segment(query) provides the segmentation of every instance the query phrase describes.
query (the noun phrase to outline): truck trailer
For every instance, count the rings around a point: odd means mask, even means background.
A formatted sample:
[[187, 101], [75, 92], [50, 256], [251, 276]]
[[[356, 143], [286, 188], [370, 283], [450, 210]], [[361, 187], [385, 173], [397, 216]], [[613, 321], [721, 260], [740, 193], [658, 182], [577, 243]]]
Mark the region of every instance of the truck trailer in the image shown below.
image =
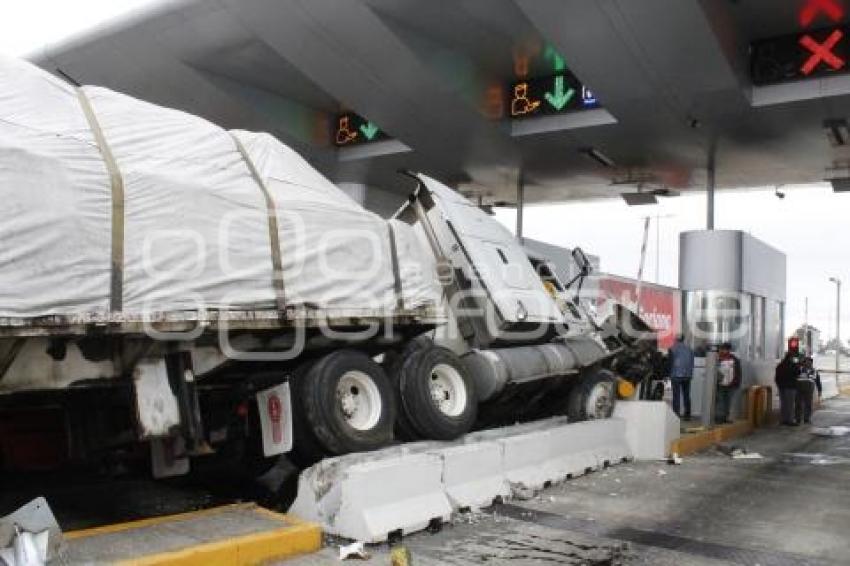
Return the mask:
[[[474, 428], [562, 413], [576, 420], [611, 416], [619, 379], [638, 380], [647, 372], [654, 336], [638, 318], [621, 307], [601, 318], [590, 315], [576, 298], [582, 279], [561, 283], [543, 263], [533, 264], [507, 230], [457, 193], [425, 175], [412, 174], [417, 188], [392, 220], [384, 220], [359, 206], [292, 150], [268, 134], [224, 130], [199, 117], [96, 87], [77, 87], [21, 61], [0, 58], [0, 188], [5, 216], [0, 226], [0, 467], [12, 471], [149, 459], [156, 478], [188, 473], [192, 461], [222, 462], [258, 474], [284, 453], [304, 464], [332, 455], [373, 450], [395, 442], [419, 439], [452, 440]], [[580, 251], [574, 255], [585, 277], [589, 268]]]

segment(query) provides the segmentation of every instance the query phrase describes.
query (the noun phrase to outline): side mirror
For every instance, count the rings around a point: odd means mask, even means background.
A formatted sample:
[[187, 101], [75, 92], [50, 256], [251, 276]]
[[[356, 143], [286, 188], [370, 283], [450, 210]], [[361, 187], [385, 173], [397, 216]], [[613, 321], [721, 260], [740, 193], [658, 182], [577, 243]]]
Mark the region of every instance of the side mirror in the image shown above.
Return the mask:
[[590, 274], [592, 270], [592, 267], [589, 260], [581, 248], [577, 247], [572, 250], [571, 254], [573, 259], [577, 265], [579, 269], [581, 274], [585, 276]]

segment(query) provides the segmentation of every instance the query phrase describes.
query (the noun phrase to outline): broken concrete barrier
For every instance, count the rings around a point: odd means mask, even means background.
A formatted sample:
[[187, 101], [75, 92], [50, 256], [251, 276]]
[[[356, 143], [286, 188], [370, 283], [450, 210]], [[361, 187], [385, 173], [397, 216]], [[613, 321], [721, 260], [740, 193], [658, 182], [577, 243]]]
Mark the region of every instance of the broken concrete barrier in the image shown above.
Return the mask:
[[502, 448], [498, 442], [481, 442], [447, 447], [433, 453], [442, 457], [443, 467], [443, 487], [454, 509], [466, 509], [477, 510], [490, 505], [498, 498], [504, 500], [511, 495], [510, 487], [502, 469]]
[[425, 529], [434, 521], [442, 523], [450, 518], [452, 509], [442, 484], [443, 460], [439, 455], [424, 453], [406, 454], [404, 450], [390, 449], [384, 455], [368, 454], [357, 454], [325, 460], [302, 472], [299, 481], [298, 495], [290, 511], [303, 519], [321, 523], [326, 533], [369, 543], [385, 542], [391, 533], [406, 534]]

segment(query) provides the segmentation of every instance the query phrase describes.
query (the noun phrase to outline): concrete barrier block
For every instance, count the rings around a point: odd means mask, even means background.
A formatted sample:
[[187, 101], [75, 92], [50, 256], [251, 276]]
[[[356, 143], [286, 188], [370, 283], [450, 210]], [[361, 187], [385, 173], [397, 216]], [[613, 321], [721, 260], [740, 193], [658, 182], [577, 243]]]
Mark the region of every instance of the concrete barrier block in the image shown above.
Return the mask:
[[567, 417], [561, 416], [557, 417], [551, 417], [546, 419], [504, 427], [474, 432], [464, 436], [462, 441], [467, 444], [485, 441], [497, 441], [506, 438], [539, 431], [547, 430], [564, 425], [568, 423]]
[[434, 520], [447, 521], [453, 511], [442, 485], [443, 458], [429, 453], [405, 454], [405, 450], [391, 449], [378, 456], [374, 453], [349, 455], [323, 461], [301, 473], [298, 495], [290, 510], [298, 516], [321, 524], [325, 532], [350, 539], [372, 543], [385, 542], [390, 533], [397, 531], [405, 534], [425, 529]]
[[502, 471], [502, 446], [495, 442], [481, 442], [473, 444], [467, 444], [447, 447], [436, 452], [443, 460], [443, 487], [454, 509], [468, 508], [475, 510], [491, 505], [497, 497], [504, 499], [511, 495], [511, 490], [507, 479]]
[[554, 445], [553, 465], [560, 480], [569, 477], [575, 477], [583, 474], [589, 470], [595, 470], [632, 458], [632, 453], [625, 439], [625, 423], [619, 420], [608, 419], [582, 422], [559, 427], [552, 430]]
[[641, 460], [657, 460], [667, 458], [670, 454], [670, 448], [673, 442], [680, 437], [680, 421], [667, 403], [660, 401], [630, 401], [617, 403], [614, 413], [614, 420], [620, 419], [625, 422], [625, 438], [636, 459]]
[[393, 532], [409, 533], [424, 529], [434, 520], [447, 521], [452, 511], [464, 508], [478, 509], [490, 505], [496, 497], [526, 498], [548, 486], [633, 456], [626, 438], [626, 422], [620, 418], [568, 424], [562, 419], [551, 420], [473, 434], [455, 443], [425, 442], [396, 446], [369, 453], [355, 454], [325, 460], [302, 472], [299, 482], [299, 493], [290, 511], [303, 518], [321, 524], [327, 533], [366, 542], [382, 542]]
[[530, 492], [536, 491], [557, 480], [557, 475], [553, 470], [553, 439], [551, 430], [542, 430], [503, 438], [498, 442], [502, 447], [502, 467], [505, 478], [509, 483], [514, 495], [521, 498]]
[[505, 438], [500, 441], [503, 447], [503, 467], [505, 476], [517, 496], [526, 496], [529, 491], [537, 491], [549, 484], [557, 483], [603, 467], [607, 464], [614, 464], [634, 456], [625, 438], [625, 422], [613, 419], [567, 424], [555, 424], [545, 429]]

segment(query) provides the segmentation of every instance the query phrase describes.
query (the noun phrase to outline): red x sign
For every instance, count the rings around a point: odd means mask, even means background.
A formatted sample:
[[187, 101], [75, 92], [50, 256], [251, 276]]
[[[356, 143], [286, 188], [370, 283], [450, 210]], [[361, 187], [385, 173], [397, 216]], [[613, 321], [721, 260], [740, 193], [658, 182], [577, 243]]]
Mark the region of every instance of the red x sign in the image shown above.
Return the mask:
[[846, 65], [846, 61], [832, 51], [838, 43], [845, 36], [841, 30], [834, 30], [822, 45], [808, 35], [803, 36], [800, 40], [800, 44], [811, 52], [812, 54], [800, 69], [803, 75], [809, 75], [823, 62], [835, 70], [841, 69]]
[[800, 13], [800, 22], [803, 27], [809, 27], [821, 13], [825, 14], [831, 21], [838, 23], [843, 19], [845, 10], [838, 0], [808, 0], [806, 4]]

